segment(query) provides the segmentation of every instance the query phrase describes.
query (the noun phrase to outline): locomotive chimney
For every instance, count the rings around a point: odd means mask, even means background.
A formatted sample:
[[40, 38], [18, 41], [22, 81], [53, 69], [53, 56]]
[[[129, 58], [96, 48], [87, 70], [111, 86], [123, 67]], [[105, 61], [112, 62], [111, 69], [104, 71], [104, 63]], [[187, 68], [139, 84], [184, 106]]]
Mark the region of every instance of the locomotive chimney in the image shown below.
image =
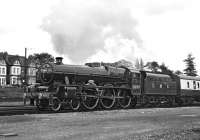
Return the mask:
[[64, 57], [56, 57], [56, 64], [59, 65], [64, 64], [62, 62], [63, 58]]

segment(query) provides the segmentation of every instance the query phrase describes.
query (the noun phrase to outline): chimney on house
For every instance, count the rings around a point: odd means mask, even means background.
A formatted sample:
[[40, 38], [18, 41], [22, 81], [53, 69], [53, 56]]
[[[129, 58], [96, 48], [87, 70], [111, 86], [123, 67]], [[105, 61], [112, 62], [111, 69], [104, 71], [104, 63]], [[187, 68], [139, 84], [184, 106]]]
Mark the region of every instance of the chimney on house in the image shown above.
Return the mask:
[[63, 58], [64, 57], [56, 57], [56, 64], [59, 65], [64, 64], [62, 62]]

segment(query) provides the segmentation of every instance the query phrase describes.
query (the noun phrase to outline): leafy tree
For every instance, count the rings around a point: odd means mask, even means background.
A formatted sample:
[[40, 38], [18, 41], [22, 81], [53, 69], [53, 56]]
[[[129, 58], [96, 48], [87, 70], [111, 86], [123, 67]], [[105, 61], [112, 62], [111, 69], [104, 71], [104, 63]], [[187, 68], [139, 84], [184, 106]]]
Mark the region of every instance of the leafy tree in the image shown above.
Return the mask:
[[159, 67], [162, 73], [168, 74], [172, 74], [174, 72], [168, 68], [163, 62]]
[[39, 68], [42, 64], [47, 63], [49, 63], [54, 62], [54, 58], [51, 54], [45, 53], [36, 53], [32, 55], [29, 55], [28, 60], [33, 60], [36, 65], [36, 68]]
[[183, 74], [180, 70], [176, 70], [175, 73], [175, 74], [179, 75]]
[[197, 71], [196, 70], [194, 61], [195, 57], [193, 57], [191, 53], [189, 54], [188, 54], [187, 58], [183, 60], [186, 64], [186, 69], [184, 69], [184, 70], [185, 73], [183, 73], [189, 76], [197, 76]]
[[116, 62], [113, 63], [113, 66], [120, 67], [122, 66], [127, 67], [133, 67], [133, 64], [129, 61], [123, 59], [121, 60], [120, 60]]
[[158, 62], [154, 61], [150, 62], [146, 62], [148, 63], [144, 66], [146, 67], [152, 71], [153, 72], [157, 72], [159, 68], [159, 66]]

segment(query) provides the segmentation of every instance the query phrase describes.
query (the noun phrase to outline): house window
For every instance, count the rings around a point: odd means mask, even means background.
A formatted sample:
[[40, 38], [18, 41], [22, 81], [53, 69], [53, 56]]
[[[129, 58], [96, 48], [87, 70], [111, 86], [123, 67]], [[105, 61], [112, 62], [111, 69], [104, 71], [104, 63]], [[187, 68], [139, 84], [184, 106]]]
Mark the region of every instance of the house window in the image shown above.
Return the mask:
[[162, 86], [164, 85], [160, 84], [160, 88], [164, 87]]
[[18, 62], [17, 60], [15, 64], [19, 64], [19, 60]]
[[15, 84], [13, 85], [17, 84], [17, 78], [12, 78], [12, 84]]
[[5, 68], [2, 68], [2, 74], [5, 74]]
[[19, 74], [19, 68], [17, 68], [17, 74]]
[[0, 78], [0, 85], [5, 85], [6, 83], [6, 79], [4, 78]]
[[13, 74], [15, 74], [15, 72], [16, 68], [14, 66], [13, 70]]
[[187, 88], [190, 88], [190, 85], [188, 81], [187, 84]]
[[0, 60], [0, 64], [3, 64], [4, 66], [5, 62], [4, 60]]
[[2, 85], [6, 85], [6, 78], [3, 78], [2, 81]]
[[0, 68], [0, 75], [1, 73], [1, 66]]
[[199, 81], [197, 84], [198, 90], [200, 88]]

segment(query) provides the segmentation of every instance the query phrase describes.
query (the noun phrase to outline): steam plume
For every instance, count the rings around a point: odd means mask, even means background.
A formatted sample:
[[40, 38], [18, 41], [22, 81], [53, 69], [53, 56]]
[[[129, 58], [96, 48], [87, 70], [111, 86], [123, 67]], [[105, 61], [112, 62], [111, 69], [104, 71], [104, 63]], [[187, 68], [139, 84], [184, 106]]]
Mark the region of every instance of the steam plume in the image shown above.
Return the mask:
[[134, 47], [140, 47], [142, 43], [141, 39], [137, 32], [135, 28], [137, 24], [136, 20], [133, 18], [129, 9], [125, 7], [121, 6], [120, 1], [114, 0], [74, 0], [74, 3], [70, 0], [63, 0], [53, 8], [52, 13], [45, 18], [43, 23], [42, 28], [50, 34], [52, 41], [54, 45], [54, 49], [61, 55], [65, 55], [74, 62], [80, 62], [85, 60], [92, 56], [100, 51], [105, 51], [105, 44], [107, 40], [118, 37], [123, 40], [134, 40], [137, 46], [131, 46]]

